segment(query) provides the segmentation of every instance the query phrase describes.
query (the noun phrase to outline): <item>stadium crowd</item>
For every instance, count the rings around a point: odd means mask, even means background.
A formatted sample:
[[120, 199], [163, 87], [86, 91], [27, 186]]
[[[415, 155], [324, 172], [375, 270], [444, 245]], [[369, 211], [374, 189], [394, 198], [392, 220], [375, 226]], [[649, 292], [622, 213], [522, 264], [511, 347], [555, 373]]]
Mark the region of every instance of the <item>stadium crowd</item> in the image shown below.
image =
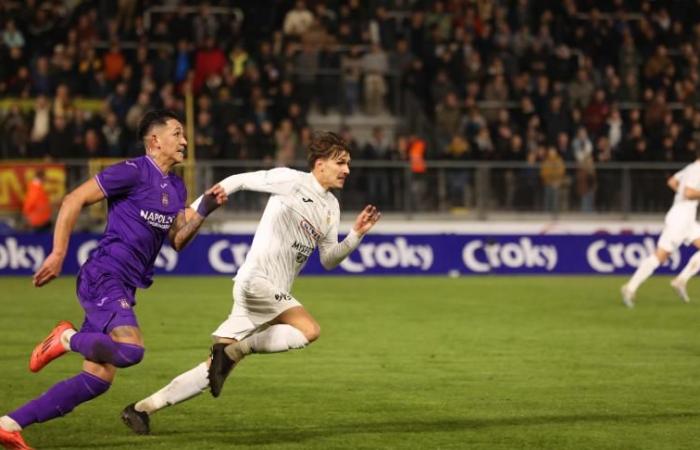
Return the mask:
[[[310, 111], [373, 115], [387, 113], [403, 117], [407, 128], [390, 141], [378, 129], [356, 159], [409, 159], [410, 139], [406, 138], [419, 119], [427, 119], [425, 159], [525, 161], [541, 164], [544, 187], [562, 182], [562, 163], [578, 164], [584, 189], [590, 166], [611, 161], [656, 161], [677, 162], [693, 160], [700, 138], [700, 93], [698, 65], [700, 46], [700, 2], [680, 1], [507, 0], [381, 1], [340, 0], [212, 2], [162, 1], [29, 1], [0, 3], [0, 97], [32, 102], [28, 109], [6, 99], [0, 125], [2, 158], [47, 158], [122, 157], [141, 153], [133, 144], [137, 120], [148, 108], [163, 107], [185, 112], [184, 91], [189, 85], [195, 97], [195, 137], [198, 158], [264, 160], [283, 165], [300, 158], [310, 134], [307, 118]], [[99, 107], [81, 108], [78, 98], [100, 99]]]

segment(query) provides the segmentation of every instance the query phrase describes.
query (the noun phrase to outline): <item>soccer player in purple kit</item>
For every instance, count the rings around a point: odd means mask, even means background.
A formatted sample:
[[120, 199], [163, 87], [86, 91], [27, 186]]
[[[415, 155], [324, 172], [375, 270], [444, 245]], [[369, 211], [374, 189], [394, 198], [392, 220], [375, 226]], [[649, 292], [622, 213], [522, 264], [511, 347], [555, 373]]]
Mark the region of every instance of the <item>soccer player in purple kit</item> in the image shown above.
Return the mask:
[[139, 363], [144, 355], [143, 339], [134, 311], [136, 289], [151, 286], [155, 260], [166, 236], [176, 250], [182, 249], [194, 236], [206, 217], [227, 199], [222, 187], [214, 186], [205, 193], [206, 202], [195, 211], [185, 207], [186, 190], [182, 180], [170, 170], [185, 159], [186, 141], [182, 124], [174, 113], [162, 109], [145, 114], [139, 127], [139, 136], [145, 147], [146, 155], [111, 166], [84, 183], [66, 196], [59, 211], [54, 232], [53, 250], [33, 277], [34, 286], [42, 287], [60, 274], [71, 234], [82, 207], [108, 198], [108, 212], [106, 228], [98, 246], [81, 268], [77, 278], [77, 297], [86, 314], [81, 329], [77, 331], [69, 321], [59, 322], [46, 339], [37, 345], [30, 358], [30, 371], [37, 372], [54, 359], [71, 350], [85, 357], [80, 374], [56, 384], [40, 396], [0, 418], [0, 443], [7, 449], [30, 449], [21, 436], [21, 430], [34, 423], [47, 421], [67, 414], [80, 404], [97, 397], [108, 390], [118, 368], [125, 368]]

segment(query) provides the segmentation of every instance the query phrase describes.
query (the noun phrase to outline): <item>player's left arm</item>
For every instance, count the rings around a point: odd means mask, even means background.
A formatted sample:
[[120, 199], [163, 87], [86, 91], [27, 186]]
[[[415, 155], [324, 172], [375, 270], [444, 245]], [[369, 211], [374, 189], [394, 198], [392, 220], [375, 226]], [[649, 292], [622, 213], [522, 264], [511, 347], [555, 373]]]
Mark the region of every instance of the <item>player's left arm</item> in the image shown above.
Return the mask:
[[182, 250], [192, 239], [196, 234], [208, 215], [219, 207], [227, 200], [227, 196], [223, 189], [217, 184], [206, 191], [201, 200], [196, 211], [190, 207], [178, 213], [172, 226], [169, 231], [169, 237], [172, 247], [177, 251]]
[[322, 264], [325, 269], [330, 270], [334, 268], [338, 265], [353, 251], [358, 247], [363, 237], [377, 222], [382, 215], [374, 205], [367, 205], [358, 215], [351, 231], [342, 242], [337, 242], [337, 222], [332, 229], [323, 239], [319, 244], [320, 259]]

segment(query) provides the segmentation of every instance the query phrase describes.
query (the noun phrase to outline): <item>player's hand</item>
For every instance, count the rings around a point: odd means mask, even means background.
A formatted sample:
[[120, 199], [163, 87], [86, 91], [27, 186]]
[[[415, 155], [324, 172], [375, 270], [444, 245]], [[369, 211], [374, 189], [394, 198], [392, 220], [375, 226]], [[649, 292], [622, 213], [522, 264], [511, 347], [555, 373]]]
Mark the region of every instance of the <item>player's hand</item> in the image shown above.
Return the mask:
[[197, 213], [202, 217], [206, 217], [221, 206], [228, 198], [226, 192], [221, 186], [217, 184], [208, 189], [204, 194], [200, 203], [197, 209]]
[[381, 214], [375, 206], [371, 205], [367, 205], [360, 213], [357, 217], [353, 228], [358, 234], [362, 236], [368, 232], [377, 222], [381, 218]]
[[40, 287], [48, 283], [59, 275], [60, 275], [64, 258], [64, 257], [52, 252], [44, 261], [33, 277], [33, 283], [35, 287]]
[[206, 191], [205, 193], [213, 196], [216, 202], [219, 206], [223, 205], [228, 199], [228, 197], [224, 189], [218, 183]]

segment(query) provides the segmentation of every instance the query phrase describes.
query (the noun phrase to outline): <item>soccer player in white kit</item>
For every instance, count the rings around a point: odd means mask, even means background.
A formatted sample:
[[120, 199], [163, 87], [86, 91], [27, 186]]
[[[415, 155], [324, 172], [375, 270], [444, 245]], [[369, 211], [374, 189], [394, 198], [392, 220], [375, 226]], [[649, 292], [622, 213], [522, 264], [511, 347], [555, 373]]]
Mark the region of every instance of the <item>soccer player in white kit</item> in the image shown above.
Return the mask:
[[[215, 398], [220, 394], [223, 381], [235, 364], [250, 353], [272, 353], [305, 347], [319, 337], [320, 325], [291, 293], [292, 283], [317, 245], [322, 265], [329, 270], [335, 267], [358, 246], [362, 238], [380, 218], [380, 212], [372, 205], [366, 206], [356, 219], [354, 225], [345, 239], [338, 243], [339, 203], [330, 190], [342, 188], [349, 173], [350, 157], [347, 144], [335, 133], [320, 132], [313, 135], [308, 151], [308, 161], [312, 172], [304, 172], [283, 168], [239, 174], [228, 177], [219, 183], [227, 195], [243, 190], [271, 193], [244, 263], [236, 275], [233, 291], [234, 304], [231, 314], [213, 333], [212, 358], [173, 379], [168, 385], [145, 399], [128, 406], [122, 411], [122, 421], [137, 434], [150, 433], [150, 415], [163, 408], [197, 396], [209, 387]], [[190, 206], [196, 210], [201, 197]]]
[[[683, 244], [692, 244], [700, 250], [700, 225], [696, 220], [698, 204], [700, 197], [700, 158], [668, 178], [667, 185], [676, 192], [672, 206], [665, 216], [665, 225], [657, 244], [656, 252], [643, 260], [629, 281], [621, 287], [623, 303], [630, 308], [634, 307], [634, 298], [638, 288], [661, 264], [665, 263], [671, 253]], [[691, 258], [679, 275], [671, 281], [671, 285], [684, 302], [689, 302], [686, 286], [688, 280], [700, 270], [700, 251], [697, 251]]]

